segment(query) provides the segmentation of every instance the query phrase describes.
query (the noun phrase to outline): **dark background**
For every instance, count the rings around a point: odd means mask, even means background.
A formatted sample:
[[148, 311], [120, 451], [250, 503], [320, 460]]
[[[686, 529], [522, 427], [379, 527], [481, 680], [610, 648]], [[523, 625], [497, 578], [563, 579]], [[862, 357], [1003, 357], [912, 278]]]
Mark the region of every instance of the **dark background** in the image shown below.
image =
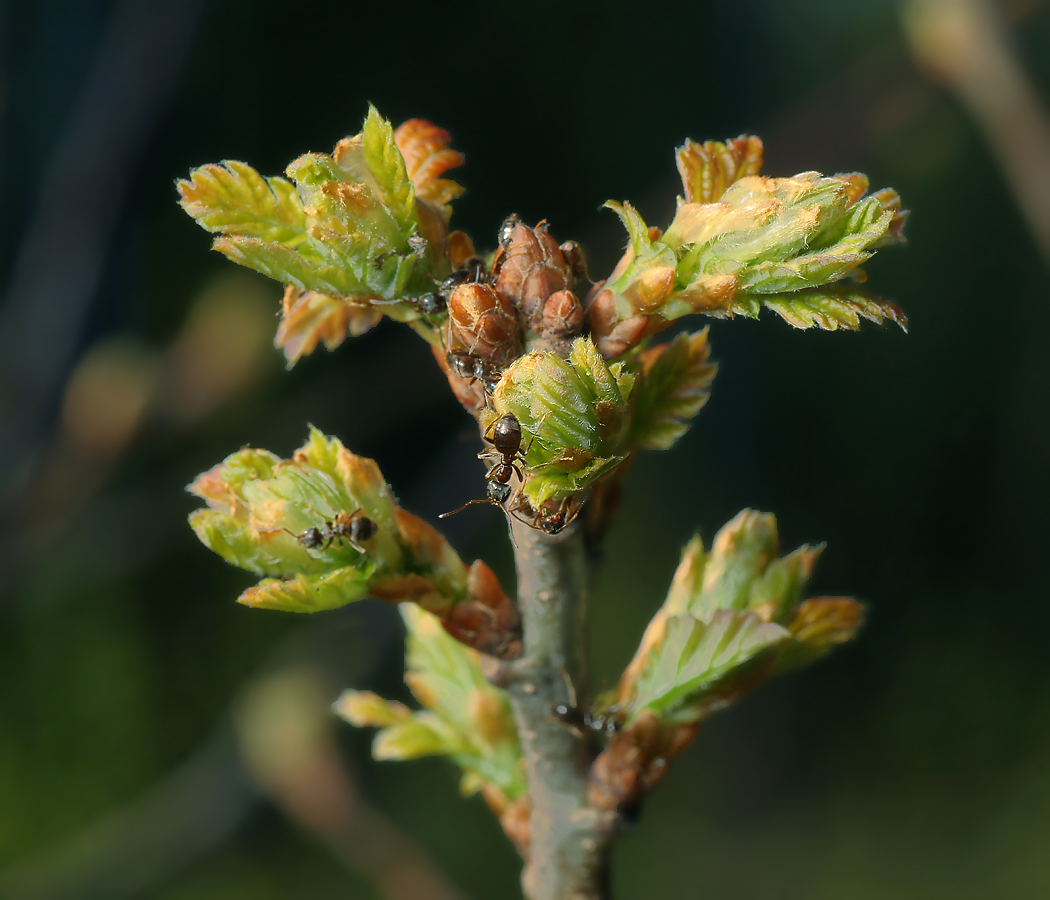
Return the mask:
[[[177, 208], [173, 181], [194, 165], [234, 157], [275, 175], [294, 157], [356, 132], [371, 100], [393, 122], [420, 115], [448, 128], [469, 162], [452, 176], [468, 187], [452, 221], [487, 248], [509, 212], [583, 242], [594, 273], [608, 272], [626, 240], [604, 199], [632, 200], [651, 222], [667, 223], [679, 188], [672, 150], [683, 141], [757, 133], [766, 141], [766, 173], [861, 170], [900, 191], [912, 212], [906, 247], [887, 250], [868, 268], [871, 284], [907, 310], [911, 333], [865, 323], [859, 333], [796, 332], [774, 316], [711, 323], [711, 343], [721, 367], [710, 403], [674, 450], [637, 460], [594, 604], [593, 649], [598, 682], [612, 685], [665, 591], [681, 546], [696, 529], [706, 540], [744, 505], [777, 513], [784, 548], [827, 540], [812, 592], [853, 594], [869, 604], [870, 622], [857, 643], [712, 719], [646, 807], [640, 828], [614, 850], [616, 896], [735, 898], [1034, 898], [1050, 896], [1050, 605], [1045, 551], [1050, 461], [1047, 271], [1003, 173], [967, 106], [912, 61], [896, 3], [750, 0], [729, 4], [295, 4], [222, 0], [38, 0], [2, 8], [0, 255], [7, 299], [0, 318], [3, 496], [0, 587], [0, 897], [322, 898], [379, 896], [365, 863], [316, 838], [287, 789], [242, 762], [243, 722], [229, 712], [275, 671], [307, 671], [327, 703], [346, 685], [403, 696], [396, 616], [371, 604], [310, 618], [249, 610], [232, 602], [251, 579], [202, 548], [184, 523], [194, 504], [182, 485], [245, 442], [289, 455], [311, 422], [377, 461], [405, 505], [428, 518], [482, 491], [470, 420], [451, 399], [423, 341], [391, 323], [285, 371], [270, 343], [281, 288], [208, 252], [209, 237]], [[361, 797], [417, 842], [468, 897], [515, 896], [517, 859], [480, 799], [460, 800], [452, 767], [441, 761], [373, 764], [369, 736], [324, 719], [322, 742], [337, 741]], [[1004, 8], [1012, 48], [1040, 96], [1050, 97], [1050, 12], [1037, 1]], [[476, 508], [450, 521], [449, 535], [465, 559], [487, 558], [508, 582], [512, 566], [498, 511]]]

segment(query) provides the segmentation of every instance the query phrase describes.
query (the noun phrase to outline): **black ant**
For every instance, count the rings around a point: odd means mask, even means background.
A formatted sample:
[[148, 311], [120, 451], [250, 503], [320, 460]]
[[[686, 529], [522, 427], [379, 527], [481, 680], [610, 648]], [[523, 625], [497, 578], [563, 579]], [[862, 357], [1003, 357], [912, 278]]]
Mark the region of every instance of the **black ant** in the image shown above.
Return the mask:
[[528, 522], [533, 528], [537, 528], [552, 536], [558, 534], [571, 524], [579, 515], [585, 503], [580, 502], [574, 506], [575, 494], [564, 498], [555, 510], [550, 511], [545, 503], [539, 510], [535, 511], [532, 521]]
[[446, 300], [440, 293], [429, 292], [415, 297], [406, 297], [390, 300], [373, 300], [369, 302], [374, 306], [391, 305], [399, 303], [408, 303], [425, 316], [434, 316], [443, 312], [446, 308]]
[[[519, 421], [513, 414], [508, 413], [491, 424], [483, 436], [484, 441], [492, 444], [495, 452], [499, 456], [499, 460], [486, 475], [487, 479], [507, 486], [513, 473], [518, 475], [519, 481], [524, 482], [524, 473], [518, 463], [524, 463], [525, 457], [537, 435], [534, 433], [526, 450], [521, 450], [522, 431]], [[479, 453], [479, 458], [490, 458], [493, 451]], [[491, 430], [492, 436], [488, 437]]]
[[365, 554], [366, 550], [362, 545], [374, 537], [378, 530], [376, 522], [364, 514], [359, 508], [352, 513], [341, 511], [331, 520], [325, 519], [322, 526], [313, 526], [297, 534], [286, 528], [282, 529], [294, 536], [305, 549], [317, 549], [324, 551], [336, 541], [344, 541], [360, 553]]
[[[471, 505], [482, 503], [491, 503], [502, 508], [509, 515], [517, 510], [510, 510], [506, 504], [514, 490], [508, 485], [512, 475], [516, 474], [520, 482], [524, 483], [525, 477], [521, 465], [536, 436], [534, 432], [527, 448], [522, 452], [521, 447], [522, 434], [520, 423], [513, 414], [508, 413], [491, 424], [483, 436], [484, 441], [492, 444], [495, 452], [499, 457], [499, 461], [490, 468], [486, 476], [487, 483], [486, 498], [473, 500], [450, 512], [442, 514], [438, 518], [445, 518], [461, 511]], [[478, 455], [480, 459], [489, 458], [494, 450], [487, 450]]]
[[446, 360], [450, 368], [454, 373], [470, 382], [480, 381], [488, 394], [492, 394], [499, 382], [503, 372], [489, 361], [471, 356], [463, 351], [449, 351], [446, 356]]
[[490, 280], [490, 276], [485, 266], [484, 260], [478, 256], [473, 256], [468, 259], [446, 279], [441, 284], [440, 291], [446, 301], [456, 288], [463, 284], [472, 283], [486, 283]]

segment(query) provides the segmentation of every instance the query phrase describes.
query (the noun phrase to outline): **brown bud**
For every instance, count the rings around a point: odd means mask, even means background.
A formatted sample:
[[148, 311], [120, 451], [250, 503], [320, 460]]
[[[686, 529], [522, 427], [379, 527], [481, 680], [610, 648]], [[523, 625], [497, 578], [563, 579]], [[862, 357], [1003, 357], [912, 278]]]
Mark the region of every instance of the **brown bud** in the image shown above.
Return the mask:
[[573, 287], [573, 275], [557, 243], [543, 227], [531, 228], [519, 222], [510, 229], [508, 238], [496, 253], [493, 268], [498, 275], [495, 287], [508, 297], [520, 313], [525, 330], [533, 333], [541, 331], [544, 304], [553, 293]]
[[460, 350], [472, 357], [488, 360], [500, 366], [521, 353], [520, 328], [515, 311], [509, 300], [490, 285], [477, 283], [467, 283], [456, 288], [449, 302], [449, 351]]
[[521, 637], [522, 629], [520, 616], [516, 607], [503, 590], [496, 576], [484, 562], [477, 560], [469, 569], [467, 598], [451, 607], [442, 622], [446, 631], [459, 641], [481, 652], [506, 660], [519, 658], [522, 651]]
[[696, 724], [664, 726], [652, 713], [643, 713], [630, 728], [613, 736], [591, 766], [589, 798], [592, 805], [600, 809], [611, 810], [619, 806], [637, 803], [666, 775], [670, 762], [687, 747], [695, 735], [697, 728]]
[[583, 324], [584, 318], [583, 308], [578, 298], [571, 291], [564, 290], [556, 292], [550, 296], [543, 307], [542, 324], [542, 329], [545, 333], [557, 336], [565, 336], [579, 332]]

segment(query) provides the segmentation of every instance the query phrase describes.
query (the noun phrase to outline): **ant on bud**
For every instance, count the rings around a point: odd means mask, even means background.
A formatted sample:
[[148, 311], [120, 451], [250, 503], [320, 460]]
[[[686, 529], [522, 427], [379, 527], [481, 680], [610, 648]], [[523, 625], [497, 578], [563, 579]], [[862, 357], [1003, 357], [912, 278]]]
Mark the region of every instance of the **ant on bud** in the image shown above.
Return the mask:
[[375, 536], [378, 531], [378, 525], [359, 508], [350, 514], [342, 510], [331, 520], [325, 519], [321, 526], [313, 526], [297, 534], [286, 528], [281, 529], [294, 536], [306, 550], [326, 550], [335, 542], [346, 542], [359, 553], [366, 554], [367, 550], [362, 545]]
[[440, 293], [447, 299], [457, 287], [463, 284], [472, 283], [489, 283], [490, 277], [483, 259], [477, 256], [471, 256], [462, 265], [443, 281], [440, 287]]
[[504, 509], [505, 513], [510, 514], [507, 503], [514, 491], [509, 484], [512, 475], [516, 474], [520, 482], [524, 483], [525, 477], [521, 464], [525, 462], [525, 456], [536, 438], [534, 433], [525, 451], [521, 449], [522, 434], [520, 423], [513, 414], [508, 413], [491, 424], [483, 436], [484, 440], [493, 445], [493, 449], [484, 451], [478, 455], [480, 459], [489, 459], [494, 453], [500, 458], [489, 470], [486, 476], [487, 485], [486, 498], [473, 500], [450, 512], [442, 514], [438, 518], [445, 518], [461, 511], [467, 507], [479, 503], [492, 503]]
[[449, 351], [446, 356], [449, 367], [455, 374], [471, 383], [479, 380], [488, 394], [492, 394], [500, 380], [502, 373], [498, 368], [489, 361], [471, 356], [461, 351]]

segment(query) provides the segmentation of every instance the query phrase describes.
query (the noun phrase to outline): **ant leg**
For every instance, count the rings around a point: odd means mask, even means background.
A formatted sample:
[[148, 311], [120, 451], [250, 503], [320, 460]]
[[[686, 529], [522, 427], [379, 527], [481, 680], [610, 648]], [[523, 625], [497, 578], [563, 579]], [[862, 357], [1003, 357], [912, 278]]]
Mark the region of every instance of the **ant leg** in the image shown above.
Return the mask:
[[519, 451], [520, 456], [525, 457], [531, 449], [532, 445], [539, 433], [547, 417], [549, 417], [550, 413], [548, 413], [542, 417], [535, 427], [531, 436], [528, 446], [523, 451]]

